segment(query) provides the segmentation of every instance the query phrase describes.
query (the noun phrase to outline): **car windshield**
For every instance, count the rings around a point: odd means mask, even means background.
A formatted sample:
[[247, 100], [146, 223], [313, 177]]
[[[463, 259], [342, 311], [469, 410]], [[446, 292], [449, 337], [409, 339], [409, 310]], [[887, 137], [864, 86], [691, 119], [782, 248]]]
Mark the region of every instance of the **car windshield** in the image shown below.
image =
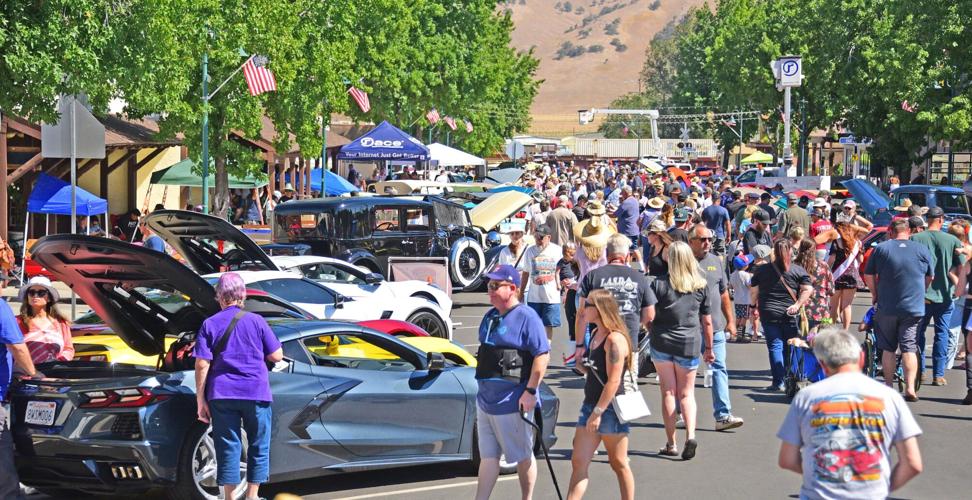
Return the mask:
[[964, 193], [948, 193], [938, 192], [936, 195], [936, 203], [945, 213], [954, 214], [968, 214], [969, 212], [966, 198]]
[[370, 236], [371, 229], [369, 216], [370, 212], [368, 207], [345, 206], [311, 213], [291, 214], [275, 214], [273, 229], [273, 238], [276, 243], [294, 243], [312, 240], [352, 238], [362, 238]]
[[366, 281], [355, 273], [350, 269], [329, 263], [314, 263], [300, 266], [298, 268], [301, 274], [307, 278], [312, 280], [321, 282], [342, 283], [361, 285], [365, 285]]

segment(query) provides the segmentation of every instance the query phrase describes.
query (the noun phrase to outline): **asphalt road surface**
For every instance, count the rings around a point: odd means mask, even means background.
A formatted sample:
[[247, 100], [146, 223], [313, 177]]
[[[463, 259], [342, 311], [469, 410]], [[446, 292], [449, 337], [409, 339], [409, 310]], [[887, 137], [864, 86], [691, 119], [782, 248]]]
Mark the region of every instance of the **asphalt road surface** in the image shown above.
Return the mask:
[[[731, 431], [715, 432], [709, 389], [703, 388], [701, 374], [697, 380], [696, 395], [699, 408], [698, 456], [689, 462], [656, 454], [665, 441], [660, 411], [660, 393], [653, 378], [640, 381], [654, 415], [631, 426], [630, 459], [635, 478], [637, 498], [678, 498], [688, 495], [694, 498], [763, 499], [798, 498], [801, 477], [777, 467], [779, 443], [775, 435], [788, 407], [782, 394], [765, 391], [770, 381], [765, 343], [728, 344], [728, 361], [733, 414], [745, 418], [745, 426]], [[921, 401], [910, 406], [924, 432], [919, 441], [926, 471], [896, 493], [893, 498], [924, 499], [968, 498], [972, 481], [968, 469], [972, 408], [957, 404], [965, 394], [963, 372], [954, 369], [946, 375], [951, 385], [944, 387], [921, 387]], [[260, 493], [268, 499], [283, 491], [310, 499], [472, 499], [477, 479], [466, 463], [356, 473], [266, 486]], [[561, 354], [567, 345], [566, 327], [556, 330], [551, 367], [546, 379], [561, 399], [558, 441], [551, 451], [551, 460], [562, 491], [565, 496], [570, 474], [570, 452], [574, 426], [582, 398], [582, 380], [561, 367]], [[473, 352], [477, 346], [477, 326], [489, 306], [485, 293], [455, 295], [454, 321], [462, 323], [456, 330], [455, 339]], [[591, 466], [588, 498], [616, 498], [618, 485], [602, 451]], [[535, 499], [557, 499], [546, 464], [540, 460]], [[511, 499], [520, 497], [516, 475], [501, 477], [494, 490], [493, 499]], [[860, 318], [869, 303], [868, 294], [859, 294], [855, 307], [855, 318]], [[677, 436], [681, 449], [684, 433]]]

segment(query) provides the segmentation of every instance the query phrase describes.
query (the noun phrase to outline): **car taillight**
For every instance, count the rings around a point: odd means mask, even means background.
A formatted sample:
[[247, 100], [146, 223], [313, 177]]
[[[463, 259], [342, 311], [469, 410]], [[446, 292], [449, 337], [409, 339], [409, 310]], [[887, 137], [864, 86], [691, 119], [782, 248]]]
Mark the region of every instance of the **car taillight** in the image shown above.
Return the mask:
[[99, 361], [103, 362], [108, 360], [106, 355], [76, 355], [74, 359], [81, 361]]
[[151, 393], [148, 389], [142, 388], [126, 388], [124, 389], [118, 389], [98, 391], [90, 391], [82, 393], [84, 400], [79, 406], [82, 408], [128, 408], [145, 406], [149, 404], [167, 399], [168, 395], [156, 395]]

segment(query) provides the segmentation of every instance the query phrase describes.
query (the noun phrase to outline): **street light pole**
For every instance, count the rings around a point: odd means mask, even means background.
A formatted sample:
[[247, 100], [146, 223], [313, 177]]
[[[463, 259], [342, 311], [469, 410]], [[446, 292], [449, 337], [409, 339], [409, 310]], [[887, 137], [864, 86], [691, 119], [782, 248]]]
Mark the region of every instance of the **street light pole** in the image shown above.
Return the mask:
[[202, 62], [202, 105], [203, 109], [202, 126], [202, 152], [201, 156], [202, 168], [202, 211], [205, 215], [209, 213], [209, 195], [208, 191], [209, 161], [209, 122], [208, 117], [209, 109], [208, 76], [208, 52], [204, 52]]

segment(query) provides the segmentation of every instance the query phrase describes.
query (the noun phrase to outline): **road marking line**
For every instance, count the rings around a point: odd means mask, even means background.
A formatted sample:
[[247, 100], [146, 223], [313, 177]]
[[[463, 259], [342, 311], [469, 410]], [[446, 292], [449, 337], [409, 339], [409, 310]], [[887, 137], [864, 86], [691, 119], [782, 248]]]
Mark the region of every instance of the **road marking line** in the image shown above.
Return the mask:
[[[477, 481], [468, 481], [466, 482], [440, 485], [385, 492], [373, 493], [350, 497], [344, 497], [340, 500], [358, 500], [383, 497], [387, 496], [400, 495], [445, 489], [477, 485]], [[509, 476], [498, 478], [496, 482], [517, 479], [516, 475]]]

